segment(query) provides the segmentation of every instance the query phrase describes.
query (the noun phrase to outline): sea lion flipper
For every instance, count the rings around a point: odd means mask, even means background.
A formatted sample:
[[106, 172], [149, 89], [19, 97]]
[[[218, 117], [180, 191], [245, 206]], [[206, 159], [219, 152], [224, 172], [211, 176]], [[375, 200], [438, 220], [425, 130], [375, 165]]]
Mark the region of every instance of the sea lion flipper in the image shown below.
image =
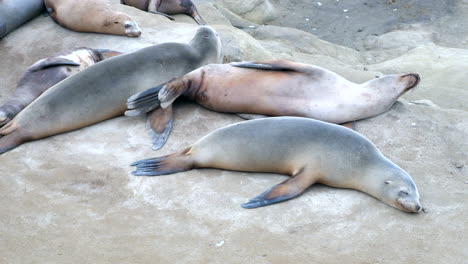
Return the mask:
[[251, 62], [247, 61], [239, 62], [232, 62], [229, 64], [235, 67], [246, 68], [247, 68], [263, 70], [280, 71], [296, 71], [301, 72], [301, 68], [297, 66], [294, 62], [285, 60], [277, 60], [273, 61], [265, 61]]
[[269, 116], [257, 114], [249, 114], [241, 113], [237, 113], [236, 115], [244, 119], [249, 120], [264, 118], [268, 117]]
[[143, 114], [149, 112], [154, 109], [160, 106], [160, 102], [158, 98], [159, 91], [164, 87], [166, 83], [162, 84], [144, 91], [133, 95], [127, 99], [127, 107], [128, 109], [125, 113], [126, 116], [134, 116]]
[[249, 202], [240, 205], [242, 207], [248, 209], [264, 206], [271, 204], [280, 202], [291, 199], [303, 193], [309, 186], [313, 184], [313, 179], [307, 176], [304, 172], [301, 172], [294, 177], [293, 177], [286, 180], [281, 183], [274, 186], [254, 198], [249, 200]]
[[41, 70], [50, 67], [67, 65], [72, 66], [78, 66], [81, 64], [79, 63], [65, 58], [57, 57], [50, 57], [52, 58], [48, 58], [40, 60], [35, 63], [28, 68], [29, 71], [33, 72]]
[[147, 115], [147, 119], [146, 126], [148, 131], [150, 135], [153, 146], [152, 149], [157, 150], [161, 148], [165, 144], [170, 133], [171, 132], [173, 120], [172, 115], [172, 106], [168, 106], [170, 107], [164, 108], [160, 107], [151, 111]]
[[8, 151], [20, 145], [24, 142], [24, 139], [22, 135], [16, 131], [17, 128], [14, 122], [15, 121], [10, 121], [10, 122], [0, 129], [0, 154], [1, 154]]
[[339, 125], [346, 127], [350, 129], [355, 130], [356, 125], [355, 124], [356, 122], [354, 121], [350, 121], [352, 122], [343, 123]]
[[150, 13], [157, 14], [165, 17], [173, 21], [175, 20], [175, 18], [169, 15], [156, 11], [147, 11]]
[[138, 176], [156, 176], [170, 174], [190, 170], [194, 167], [194, 163], [192, 158], [190, 154], [191, 148], [188, 148], [180, 152], [165, 156], [137, 161], [131, 164], [131, 166], [136, 166], [136, 170], [132, 172], [133, 175]]

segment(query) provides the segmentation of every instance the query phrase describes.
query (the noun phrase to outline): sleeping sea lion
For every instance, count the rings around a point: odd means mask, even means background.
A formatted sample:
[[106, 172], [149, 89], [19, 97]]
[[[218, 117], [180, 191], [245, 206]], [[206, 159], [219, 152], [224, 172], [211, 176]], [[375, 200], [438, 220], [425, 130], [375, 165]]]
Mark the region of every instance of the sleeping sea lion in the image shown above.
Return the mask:
[[90, 32], [120, 35], [132, 37], [137, 37], [141, 35], [141, 31], [136, 22], [128, 15], [124, 13], [115, 11], [111, 9], [105, 0], [81, 0], [77, 1], [73, 0], [44, 0], [44, 3], [52, 19], [62, 26], [71, 30], [82, 32]]
[[19, 81], [13, 96], [0, 107], [0, 127], [8, 122], [22, 110], [45, 91], [49, 88], [73, 74], [78, 72], [105, 59], [121, 54], [120, 52], [102, 49], [79, 48], [71, 51], [62, 52], [52, 57], [40, 60], [35, 63], [28, 68]]
[[[195, 36], [188, 44], [180, 43], [165, 43], [151, 46], [129, 53], [107, 59], [65, 79], [49, 89], [17, 115], [13, 120], [0, 129], [0, 154], [5, 152], [25, 142], [77, 129], [123, 114], [126, 109], [126, 99], [131, 95], [157, 85], [170, 79], [184, 74], [209, 63], [218, 62], [221, 58], [221, 41], [215, 30], [207, 26], [199, 28]], [[162, 119], [168, 112], [164, 109], [157, 109], [148, 115], [148, 123]]]
[[204, 137], [185, 150], [166, 156], [138, 161], [132, 164], [138, 169], [132, 173], [139, 176], [165, 175], [200, 168], [215, 168], [239, 171], [287, 174], [290, 178], [279, 184], [274, 186], [241, 206], [245, 208], [255, 208], [290, 199], [298, 196], [315, 183], [320, 183], [334, 187], [355, 189], [370, 195], [389, 205], [404, 211], [416, 213], [422, 210], [416, 185], [406, 172], [384, 156], [368, 139], [350, 129], [337, 125], [306, 118], [294, 117], [273, 117], [241, 122], [218, 129]]
[[[137, 115], [159, 107], [166, 109], [171, 107], [173, 101], [182, 95], [211, 110], [220, 112], [237, 113], [248, 119], [253, 118], [244, 114], [275, 116], [297, 116], [311, 118], [337, 124], [345, 123], [378, 115], [388, 110], [400, 96], [417, 85], [420, 79], [418, 74], [413, 73], [384, 76], [361, 84], [351, 82], [331, 71], [316, 66], [285, 60], [260, 62], [245, 62], [226, 64], [213, 64], [202, 67], [167, 83], [128, 98], [128, 116]], [[169, 126], [164, 131], [162, 127], [153, 128], [153, 142], [153, 148], [157, 149], [163, 146], [167, 138]]]

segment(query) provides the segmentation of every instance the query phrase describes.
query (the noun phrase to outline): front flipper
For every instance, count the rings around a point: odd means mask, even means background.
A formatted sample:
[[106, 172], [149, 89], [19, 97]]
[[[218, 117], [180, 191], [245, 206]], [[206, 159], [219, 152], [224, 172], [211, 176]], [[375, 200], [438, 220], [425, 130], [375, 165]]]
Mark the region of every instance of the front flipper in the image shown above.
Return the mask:
[[72, 66], [78, 66], [81, 64], [72, 60], [60, 57], [50, 57], [52, 58], [48, 58], [40, 60], [35, 63], [28, 68], [29, 71], [33, 72], [41, 70], [46, 68], [58, 66], [65, 66], [63, 65]]
[[169, 15], [156, 11], [147, 11], [150, 13], [157, 14], [165, 17], [169, 19], [170, 20], [174, 21], [175, 19], [175, 18]]
[[233, 66], [235, 67], [248, 68], [261, 70], [282, 71], [289, 71], [304, 72], [308, 66], [308, 65], [286, 60], [277, 60], [273, 61], [269, 61], [249, 62], [245, 61], [241, 62], [233, 62], [229, 64]]
[[171, 131], [172, 127], [173, 120], [172, 115], [173, 111], [172, 110], [172, 104], [166, 108], [158, 108], [153, 110], [147, 114], [147, 119], [146, 126], [151, 138], [152, 144], [153, 144], [152, 149], [157, 150], [164, 146]]
[[269, 116], [257, 114], [250, 114], [238, 113], [235, 115], [237, 115], [242, 118], [247, 120], [251, 120], [256, 119], [265, 118]]
[[279, 184], [274, 186], [256, 197], [241, 205], [241, 207], [248, 209], [264, 206], [271, 204], [280, 202], [291, 199], [301, 194], [316, 181], [312, 174], [308, 174], [301, 170], [297, 175], [290, 178]]

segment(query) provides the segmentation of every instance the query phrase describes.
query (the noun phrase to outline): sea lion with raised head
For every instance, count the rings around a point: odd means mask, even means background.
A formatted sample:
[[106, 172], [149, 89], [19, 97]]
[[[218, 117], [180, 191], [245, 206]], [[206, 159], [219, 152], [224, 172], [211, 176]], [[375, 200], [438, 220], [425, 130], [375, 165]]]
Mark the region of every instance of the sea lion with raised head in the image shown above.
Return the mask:
[[23, 24], [37, 16], [44, 10], [44, 5], [42, 0], [0, 0], [0, 38], [1, 38], [10, 32], [14, 30]]
[[[129, 53], [107, 59], [69, 77], [50, 88], [23, 110], [11, 121], [0, 129], [0, 154], [5, 152], [25, 142], [77, 129], [123, 114], [126, 109], [126, 100], [129, 96], [191, 71], [203, 65], [218, 62], [221, 58], [221, 41], [215, 30], [207, 26], [199, 28], [195, 36], [188, 44], [182, 43], [165, 43], [151, 46]], [[148, 123], [163, 121], [168, 109], [157, 109], [148, 114]]]
[[180, 14], [184, 14], [188, 15], [194, 19], [197, 23], [201, 25], [205, 25], [206, 23], [200, 15], [196, 7], [191, 0], [121, 0], [121, 4], [132, 6], [141, 10], [165, 16], [172, 20], [175, 20], [170, 15]]
[[73, 0], [44, 0], [44, 3], [52, 19], [62, 26], [71, 30], [81, 32], [90, 32], [137, 37], [141, 35], [141, 31], [136, 22], [128, 15], [124, 13], [112, 10], [105, 0], [81, 0], [77, 1]]
[[28, 68], [19, 81], [12, 97], [0, 106], [0, 127], [8, 122], [34, 100], [49, 88], [68, 77], [105, 59], [122, 54], [117, 51], [102, 49], [79, 48], [71, 51], [62, 52], [54, 56], [39, 60]]
[[[173, 101], [182, 95], [211, 110], [222, 112], [244, 114], [241, 116], [250, 119], [246, 114], [274, 116], [295, 116], [311, 118], [337, 124], [345, 123], [378, 115], [388, 110], [401, 95], [417, 85], [420, 79], [418, 74], [412, 73], [408, 74], [388, 75], [360, 84], [351, 82], [331, 71], [315, 66], [292, 61], [281, 60], [261, 62], [245, 62], [226, 64], [214, 64], [205, 66], [157, 87], [133, 96], [128, 99], [128, 116], [137, 115], [159, 107], [164, 109], [170, 107]], [[156, 149], [162, 147], [169, 132], [153, 129], [153, 138], [160, 138], [153, 142]]]
[[407, 173], [387, 158], [366, 138], [350, 129], [337, 125], [311, 119], [296, 117], [273, 117], [241, 122], [218, 129], [204, 137], [185, 150], [166, 156], [138, 161], [132, 164], [138, 169], [132, 173], [138, 176], [150, 176], [170, 174], [200, 168], [215, 168], [239, 171], [276, 173], [289, 175], [290, 178], [279, 184], [274, 186], [241, 206], [245, 208], [255, 208], [290, 199], [299, 195], [316, 182], [333, 187], [355, 189], [368, 194], [389, 205], [404, 211], [416, 213], [422, 210], [416, 185]]

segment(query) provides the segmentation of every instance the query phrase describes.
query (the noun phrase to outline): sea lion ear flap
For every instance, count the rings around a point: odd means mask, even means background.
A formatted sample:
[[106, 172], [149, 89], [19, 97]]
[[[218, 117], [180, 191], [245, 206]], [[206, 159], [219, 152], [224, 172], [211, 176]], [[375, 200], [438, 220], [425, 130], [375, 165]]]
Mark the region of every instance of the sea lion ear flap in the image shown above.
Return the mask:
[[147, 118], [146, 127], [150, 135], [153, 146], [152, 147], [153, 150], [157, 150], [161, 148], [165, 144], [172, 129], [173, 120], [173, 116], [172, 105], [170, 105], [166, 108], [162, 108], [160, 107], [153, 110], [147, 114]]

